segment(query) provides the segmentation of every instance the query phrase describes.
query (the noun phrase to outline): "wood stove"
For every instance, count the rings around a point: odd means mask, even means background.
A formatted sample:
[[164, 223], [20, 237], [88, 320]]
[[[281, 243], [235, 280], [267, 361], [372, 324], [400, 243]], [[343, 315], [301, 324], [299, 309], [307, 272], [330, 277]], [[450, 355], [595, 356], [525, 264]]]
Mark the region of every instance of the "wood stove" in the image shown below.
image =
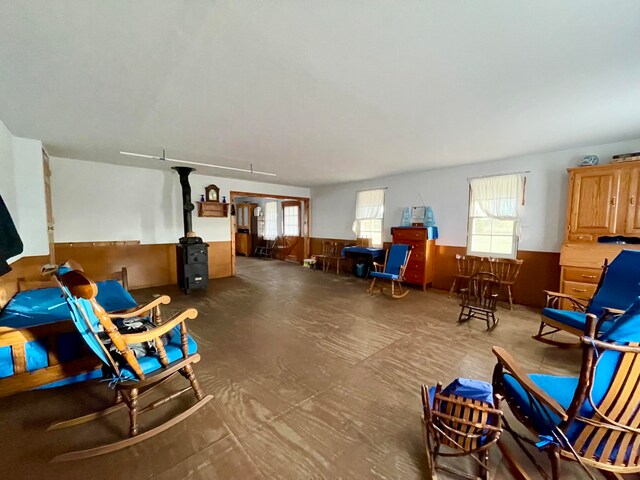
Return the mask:
[[191, 201], [191, 190], [188, 178], [190, 173], [196, 169], [188, 167], [171, 167], [179, 174], [182, 193], [183, 213], [184, 235], [176, 246], [177, 277], [177, 281], [179, 288], [188, 294], [194, 289], [206, 289], [208, 285], [208, 244], [203, 242], [201, 238], [196, 236], [192, 228], [192, 213], [194, 209], [194, 205]]

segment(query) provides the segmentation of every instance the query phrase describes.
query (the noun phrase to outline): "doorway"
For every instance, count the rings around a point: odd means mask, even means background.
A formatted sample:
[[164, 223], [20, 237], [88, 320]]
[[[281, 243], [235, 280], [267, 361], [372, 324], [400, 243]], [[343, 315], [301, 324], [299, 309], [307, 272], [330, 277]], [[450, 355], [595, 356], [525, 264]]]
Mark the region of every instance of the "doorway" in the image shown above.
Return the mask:
[[[308, 258], [310, 251], [310, 217], [309, 198], [266, 194], [247, 192], [232, 192], [230, 194], [230, 202], [235, 215], [231, 214], [231, 259], [232, 275], [237, 275], [236, 262], [237, 256], [248, 257], [272, 258], [276, 260], [295, 262], [301, 264], [304, 258]], [[269, 253], [264, 255], [265, 249]]]

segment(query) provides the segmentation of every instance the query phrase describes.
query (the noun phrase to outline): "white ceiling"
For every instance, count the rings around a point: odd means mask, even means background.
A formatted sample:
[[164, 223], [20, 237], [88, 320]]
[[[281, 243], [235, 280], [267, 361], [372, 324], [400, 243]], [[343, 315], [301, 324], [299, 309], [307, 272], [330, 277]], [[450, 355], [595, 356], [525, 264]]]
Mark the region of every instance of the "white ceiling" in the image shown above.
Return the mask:
[[[158, 163], [118, 155], [120, 150], [159, 154], [164, 146], [171, 157], [254, 169], [277, 172], [276, 183], [310, 186], [640, 137], [640, 0], [482, 0], [351, 1], [347, 0], [248, 1], [0, 0], [0, 117], [15, 135], [41, 139], [52, 156], [150, 166]], [[222, 175], [223, 171], [199, 168], [200, 172]], [[275, 181], [269, 177], [254, 177], [259, 181]]]

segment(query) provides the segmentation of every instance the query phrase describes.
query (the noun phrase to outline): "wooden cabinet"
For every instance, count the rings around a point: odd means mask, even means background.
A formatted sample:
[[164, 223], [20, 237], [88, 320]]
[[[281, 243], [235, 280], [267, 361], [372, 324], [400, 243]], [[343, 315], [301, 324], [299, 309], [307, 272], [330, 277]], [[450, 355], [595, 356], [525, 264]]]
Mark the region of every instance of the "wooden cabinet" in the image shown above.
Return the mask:
[[[598, 241], [600, 237], [613, 236], [640, 237], [640, 209], [637, 205], [640, 192], [640, 161], [586, 167], [569, 168], [569, 191], [567, 211], [567, 225], [565, 238], [560, 257], [561, 271], [560, 292], [589, 300], [593, 296], [602, 272], [601, 268], [606, 258], [610, 263], [622, 249], [640, 249], [640, 245], [630, 244], [602, 243]], [[565, 309], [570, 307], [564, 303]]]
[[435, 271], [435, 240], [428, 239], [428, 229], [421, 227], [396, 227], [392, 229], [393, 243], [410, 245], [413, 247], [411, 253], [405, 272], [405, 282], [411, 284], [422, 285], [424, 291], [426, 286], [432, 284]]
[[255, 210], [259, 205], [251, 203], [240, 203], [236, 205], [236, 254], [250, 256], [253, 252], [258, 239], [257, 234], [257, 218], [254, 214]]
[[569, 226], [569, 235], [588, 234], [614, 234], [616, 230], [616, 217], [618, 202], [618, 193], [620, 185], [620, 172], [616, 170], [595, 171], [591, 170], [575, 170], [570, 173], [571, 191]]
[[640, 167], [635, 167], [629, 173], [629, 184], [626, 202], [626, 217], [624, 234], [636, 236], [640, 235], [640, 208], [638, 208], [638, 201], [640, 197]]

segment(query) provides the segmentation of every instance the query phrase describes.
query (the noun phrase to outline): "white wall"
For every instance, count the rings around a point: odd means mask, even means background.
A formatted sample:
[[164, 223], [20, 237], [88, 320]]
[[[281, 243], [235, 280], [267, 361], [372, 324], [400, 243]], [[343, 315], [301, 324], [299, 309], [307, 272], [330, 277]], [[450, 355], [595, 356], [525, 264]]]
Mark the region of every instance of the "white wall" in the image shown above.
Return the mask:
[[49, 251], [47, 232], [47, 226], [42, 149], [41, 141], [13, 136], [0, 120], [0, 193], [7, 206], [24, 245], [23, 253], [9, 259], [9, 264], [24, 256], [48, 255]]
[[[183, 234], [181, 193], [177, 173], [171, 170], [155, 170], [62, 158], [51, 157], [52, 179], [52, 198], [54, 217], [56, 225], [55, 242], [72, 242], [138, 240], [143, 244], [164, 243], [175, 243]], [[229, 202], [229, 191], [235, 191], [309, 197], [310, 189], [249, 181], [200, 175], [195, 172], [189, 176], [192, 192], [192, 202], [197, 201], [207, 185], [214, 184], [220, 188], [220, 196], [226, 196]], [[197, 235], [208, 241], [227, 241], [231, 239], [230, 218], [200, 218], [194, 210], [193, 227]]]
[[386, 187], [384, 227], [385, 240], [390, 240], [390, 227], [400, 225], [403, 207], [421, 205], [418, 194], [422, 195], [426, 204], [433, 207], [440, 236], [438, 244], [450, 246], [465, 246], [468, 209], [468, 177], [527, 171], [526, 195], [524, 208], [522, 236], [519, 246], [520, 250], [558, 252], [560, 248], [564, 230], [568, 182], [567, 168], [576, 165], [585, 154], [599, 155], [601, 163], [607, 163], [612, 155], [640, 150], [640, 139], [629, 141], [579, 148], [502, 160], [379, 178], [365, 181], [311, 188], [311, 227], [312, 237], [354, 239], [351, 228], [355, 213], [356, 191], [364, 189]]

